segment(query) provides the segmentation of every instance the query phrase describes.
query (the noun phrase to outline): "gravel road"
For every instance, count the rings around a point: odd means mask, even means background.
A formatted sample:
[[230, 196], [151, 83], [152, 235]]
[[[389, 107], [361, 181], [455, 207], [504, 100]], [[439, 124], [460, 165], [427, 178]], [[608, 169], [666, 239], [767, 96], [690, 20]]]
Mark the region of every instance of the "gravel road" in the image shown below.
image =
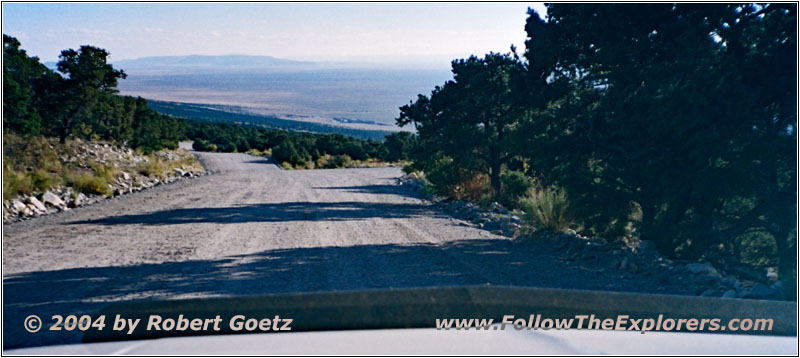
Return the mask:
[[[24, 332], [21, 321], [30, 313], [45, 317], [93, 312], [109, 302], [138, 299], [196, 297], [274, 293], [477, 284], [535, 286], [649, 292], [656, 292], [658, 284], [645, 277], [638, 277], [613, 269], [575, 265], [564, 259], [560, 252], [542, 243], [519, 244], [445, 215], [437, 207], [396, 183], [400, 168], [348, 169], [285, 171], [263, 159], [243, 154], [197, 153], [214, 175], [186, 180], [32, 220], [3, 225], [3, 274], [4, 348], [76, 341], [79, 335]], [[680, 287], [666, 287], [671, 293], [683, 293]]]
[[425, 202], [402, 193], [395, 179], [402, 174], [399, 168], [349, 169], [302, 171], [283, 170], [261, 158], [235, 153], [200, 153], [205, 164], [217, 174], [163, 186], [145, 192], [124, 196], [95, 205], [18, 224], [3, 225], [4, 274], [89, 267], [124, 266], [193, 260], [209, 260], [260, 253], [269, 250], [366, 245], [437, 243], [464, 239], [499, 238], [481, 230], [463, 226], [429, 209]]

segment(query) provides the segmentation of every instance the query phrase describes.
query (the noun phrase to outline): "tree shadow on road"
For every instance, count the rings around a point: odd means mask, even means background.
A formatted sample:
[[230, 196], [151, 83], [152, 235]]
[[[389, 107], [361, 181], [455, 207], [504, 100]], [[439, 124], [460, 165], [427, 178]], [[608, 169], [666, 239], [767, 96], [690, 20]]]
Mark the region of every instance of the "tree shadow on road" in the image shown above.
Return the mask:
[[420, 204], [381, 203], [358, 202], [351, 201], [347, 202], [303, 202], [269, 203], [226, 207], [186, 208], [158, 211], [142, 214], [113, 216], [90, 220], [68, 222], [67, 224], [92, 224], [109, 225], [132, 224], [165, 225], [196, 223], [221, 223], [268, 222], [364, 220], [378, 218], [386, 218], [445, 217], [442, 213], [432, 209], [430, 205]]
[[[36, 314], [40, 316], [92, 313], [113, 302], [147, 299], [157, 299], [352, 290], [473, 285], [495, 285], [645, 292], [658, 292], [658, 283], [646, 277], [627, 274], [600, 262], [593, 265], [571, 262], [560, 252], [545, 242], [530, 242], [522, 244], [506, 239], [471, 239], [438, 244], [397, 244], [281, 249], [209, 260], [198, 260], [112, 267], [77, 268], [6, 275], [3, 280], [4, 306], [5, 341], [16, 346], [64, 343], [80, 337], [62, 332], [43, 332], [33, 335], [23, 331], [21, 323], [27, 315]], [[694, 294], [679, 286], [669, 286], [665, 293]]]
[[334, 190], [353, 193], [380, 194], [378, 195], [397, 195], [417, 197], [418, 195], [411, 190], [397, 185], [385, 184], [383, 185], [373, 185], [351, 186], [318, 187], [314, 187], [315, 190]]

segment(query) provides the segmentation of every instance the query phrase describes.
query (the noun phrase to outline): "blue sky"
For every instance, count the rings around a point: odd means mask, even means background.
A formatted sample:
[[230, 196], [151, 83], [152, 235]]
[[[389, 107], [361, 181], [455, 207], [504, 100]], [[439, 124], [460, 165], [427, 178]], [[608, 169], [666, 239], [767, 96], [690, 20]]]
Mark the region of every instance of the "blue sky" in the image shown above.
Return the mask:
[[524, 51], [526, 9], [530, 7], [543, 12], [542, 3], [374, 3], [370, 4], [316, 3], [241, 3], [237, 4], [183, 3], [160, 4], [84, 3], [45, 4], [39, 3], [14, 4], [5, 2], [2, 6], [3, 33], [17, 37], [28, 52], [44, 61], [55, 61], [62, 49], [75, 48], [86, 43], [110, 50], [112, 61], [150, 56], [163, 56], [197, 54], [211, 55], [234, 54], [266, 55], [283, 58], [303, 60], [366, 61], [430, 61], [447, 60], [472, 54], [481, 55], [490, 51], [507, 52], [512, 43]]

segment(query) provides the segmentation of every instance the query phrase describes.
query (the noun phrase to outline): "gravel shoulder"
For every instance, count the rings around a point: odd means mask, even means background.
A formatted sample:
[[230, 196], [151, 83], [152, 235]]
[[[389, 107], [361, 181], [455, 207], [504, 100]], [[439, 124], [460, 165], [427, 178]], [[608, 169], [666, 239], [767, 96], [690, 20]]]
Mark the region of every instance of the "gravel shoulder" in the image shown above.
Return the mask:
[[110, 302], [137, 299], [154, 299], [341, 290], [464, 285], [511, 285], [687, 294], [695, 295], [679, 285], [660, 284], [650, 278], [617, 270], [572, 263], [564, 257], [564, 253], [544, 242], [518, 243], [451, 217], [404, 186], [396, 185], [401, 168], [386, 168], [285, 171], [259, 157], [227, 153], [198, 153], [205, 165], [216, 174], [178, 182], [100, 202], [96, 204], [27, 221], [3, 225], [3, 274], [4, 348], [70, 342], [79, 339], [79, 335], [39, 333], [33, 336], [22, 330], [22, 320], [31, 313], [41, 316], [91, 313]]

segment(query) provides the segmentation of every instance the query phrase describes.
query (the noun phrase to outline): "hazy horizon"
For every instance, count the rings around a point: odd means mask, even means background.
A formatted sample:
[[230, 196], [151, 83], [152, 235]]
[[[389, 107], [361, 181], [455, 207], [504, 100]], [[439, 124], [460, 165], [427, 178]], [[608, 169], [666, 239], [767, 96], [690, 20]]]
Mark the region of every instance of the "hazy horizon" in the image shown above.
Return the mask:
[[[374, 122], [393, 126], [401, 106], [450, 79], [451, 60], [494, 52], [508, 52], [513, 44], [522, 54], [527, 35], [524, 29], [529, 7], [544, 14], [544, 4], [537, 3], [204, 3], [4, 3], [2, 7], [3, 33], [17, 38], [28, 53], [53, 66], [62, 50], [88, 44], [110, 51], [109, 62], [130, 76], [118, 84], [121, 93], [155, 100], [239, 106], [251, 112], [337, 125], [336, 119]], [[138, 60], [143, 58], [193, 56], [268, 56], [279, 60], [226, 58], [178, 61]], [[313, 62], [303, 66], [280, 60]]]
[[523, 52], [525, 37], [524, 27], [528, 7], [544, 13], [543, 3], [346, 3], [267, 3], [202, 4], [194, 3], [149, 4], [97, 3], [3, 3], [3, 33], [16, 37], [31, 56], [38, 56], [42, 62], [57, 61], [61, 50], [88, 44], [109, 50], [111, 62], [158, 56], [217, 55], [242, 55], [269, 56], [287, 60], [368, 63], [417, 63], [437, 66], [446, 65], [453, 59], [494, 52], [508, 52], [512, 44]]

